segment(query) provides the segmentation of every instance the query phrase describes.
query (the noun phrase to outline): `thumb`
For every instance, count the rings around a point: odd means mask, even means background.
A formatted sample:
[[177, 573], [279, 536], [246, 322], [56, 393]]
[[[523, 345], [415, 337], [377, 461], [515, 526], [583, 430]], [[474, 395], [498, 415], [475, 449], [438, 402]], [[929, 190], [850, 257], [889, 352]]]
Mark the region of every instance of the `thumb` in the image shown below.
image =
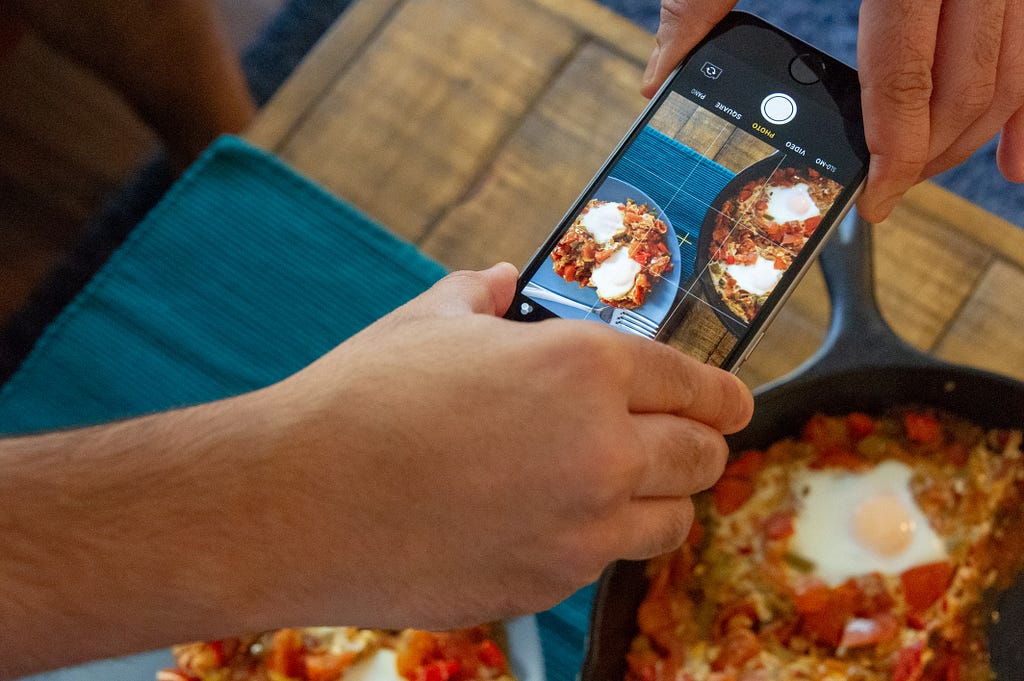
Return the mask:
[[503, 315], [511, 303], [515, 292], [517, 270], [512, 264], [502, 262], [482, 271], [459, 271], [449, 274], [406, 306], [407, 311], [416, 315], [448, 317], [481, 314], [496, 316]]

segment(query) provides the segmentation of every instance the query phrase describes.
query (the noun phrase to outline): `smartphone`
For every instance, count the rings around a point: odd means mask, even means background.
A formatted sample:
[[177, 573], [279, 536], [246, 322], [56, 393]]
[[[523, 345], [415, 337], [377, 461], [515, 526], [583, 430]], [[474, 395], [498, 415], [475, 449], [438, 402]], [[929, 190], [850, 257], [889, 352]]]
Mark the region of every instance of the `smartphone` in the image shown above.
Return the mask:
[[554, 317], [590, 320], [668, 343], [712, 365], [737, 371], [831, 231], [853, 204], [865, 180], [869, 158], [863, 130], [856, 70], [749, 13], [732, 12], [681, 62], [522, 272], [507, 318], [531, 322]]

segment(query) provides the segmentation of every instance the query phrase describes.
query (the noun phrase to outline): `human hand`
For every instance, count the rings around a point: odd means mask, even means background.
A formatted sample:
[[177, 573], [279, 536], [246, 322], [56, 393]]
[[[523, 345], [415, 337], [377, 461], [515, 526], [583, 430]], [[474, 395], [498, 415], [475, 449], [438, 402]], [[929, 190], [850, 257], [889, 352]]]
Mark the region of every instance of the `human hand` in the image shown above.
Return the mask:
[[858, 45], [858, 56], [867, 143], [872, 155], [866, 188], [858, 203], [858, 211], [871, 222], [884, 220], [902, 195], [914, 184], [955, 166], [1002, 130], [997, 156], [999, 168], [1008, 181], [1024, 182], [1024, 4], [1018, 0], [925, 0], [918, 2], [892, 2], [888, 0], [864, 0], [861, 6]]
[[753, 398], [737, 379], [667, 347], [590, 322], [557, 320], [528, 325], [499, 319], [514, 295], [515, 269], [505, 264], [486, 271], [454, 273], [407, 305], [358, 334], [304, 370], [259, 397], [280, 437], [268, 471], [275, 490], [258, 522], [275, 554], [262, 568], [284, 576], [280, 602], [260, 605], [281, 621], [428, 628], [444, 628], [544, 609], [597, 578], [613, 559], [648, 557], [674, 548], [684, 540], [693, 515], [689, 496], [710, 486], [722, 472], [727, 452], [721, 433], [739, 430], [749, 420]]
[[[1024, 4], [1018, 0], [929, 0], [902, 2], [887, 0], [862, 0], [857, 51], [866, 137], [871, 159], [866, 187], [858, 202], [858, 210], [868, 221], [881, 222], [911, 186], [957, 165], [1002, 130], [997, 159], [1002, 174], [1012, 182], [1024, 182]], [[651, 97], [677, 63], [736, 4], [736, 0], [663, 0], [656, 45], [646, 71], [642, 93]]]

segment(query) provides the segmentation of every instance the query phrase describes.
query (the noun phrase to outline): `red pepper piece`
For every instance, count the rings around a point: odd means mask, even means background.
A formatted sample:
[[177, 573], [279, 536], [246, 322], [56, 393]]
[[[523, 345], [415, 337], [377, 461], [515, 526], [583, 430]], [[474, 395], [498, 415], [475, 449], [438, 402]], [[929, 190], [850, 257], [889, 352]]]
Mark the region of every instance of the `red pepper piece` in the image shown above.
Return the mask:
[[916, 412], [909, 412], [903, 416], [904, 425], [908, 439], [914, 442], [925, 444], [936, 442], [941, 434], [941, 425], [935, 417], [929, 414]]
[[938, 600], [945, 592], [953, 576], [953, 567], [949, 561], [942, 561], [915, 567], [904, 572], [900, 575], [900, 579], [904, 597], [911, 612], [919, 613], [925, 610]]

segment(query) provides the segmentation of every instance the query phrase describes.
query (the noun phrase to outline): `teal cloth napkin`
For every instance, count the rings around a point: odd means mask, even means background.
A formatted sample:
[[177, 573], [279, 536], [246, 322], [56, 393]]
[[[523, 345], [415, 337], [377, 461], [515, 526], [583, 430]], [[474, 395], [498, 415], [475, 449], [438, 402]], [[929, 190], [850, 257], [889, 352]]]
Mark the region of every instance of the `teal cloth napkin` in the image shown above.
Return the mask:
[[711, 160], [678, 141], [648, 126], [643, 129], [629, 149], [609, 172], [611, 176], [633, 185], [648, 195], [664, 212], [676, 233], [680, 249], [680, 277], [685, 281], [693, 274], [702, 223], [713, 201], [736, 173]]
[[[237, 138], [225, 137], [216, 142], [176, 185], [49, 328], [15, 375], [0, 390], [0, 433], [10, 434], [97, 423], [221, 398], [268, 385], [296, 371], [370, 323], [426, 289], [445, 273], [443, 268], [354, 209], [308, 181], [275, 158]], [[572, 681], [580, 666], [590, 607], [589, 589], [537, 617], [548, 681]], [[153, 681], [156, 664], [168, 664], [166, 653], [99, 663], [40, 676], [46, 680]]]
[[411, 298], [445, 274], [443, 268], [354, 209], [309, 182], [272, 156], [235, 137], [218, 140], [174, 187], [43, 335], [31, 354], [0, 392], [0, 434], [95, 423], [224, 397], [267, 385], [301, 368], [349, 336]]

